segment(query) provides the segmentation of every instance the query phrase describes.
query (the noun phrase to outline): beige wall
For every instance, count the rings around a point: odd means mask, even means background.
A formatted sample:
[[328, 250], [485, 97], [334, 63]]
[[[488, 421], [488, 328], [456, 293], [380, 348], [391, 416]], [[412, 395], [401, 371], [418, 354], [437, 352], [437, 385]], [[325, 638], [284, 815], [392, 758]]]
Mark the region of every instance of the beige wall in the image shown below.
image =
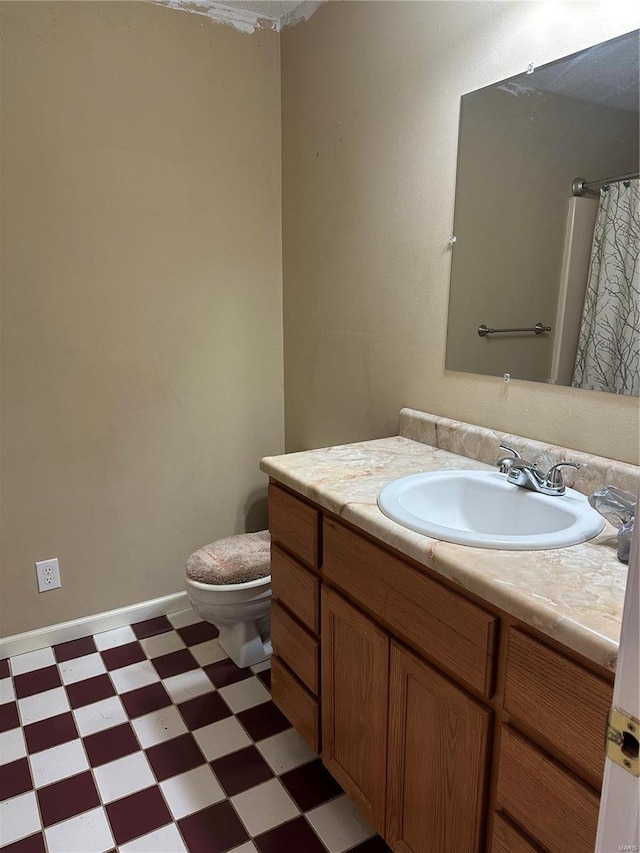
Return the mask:
[[[185, 557], [206, 540], [264, 525], [265, 478], [257, 471], [260, 456], [282, 451], [281, 232], [284, 236], [287, 429], [290, 450], [394, 433], [400, 406], [407, 405], [631, 461], [638, 461], [638, 401], [588, 392], [446, 372], [444, 364], [459, 95], [638, 26], [612, 3], [425, 3], [399, 1], [331, 3], [282, 36], [284, 228], [280, 220], [280, 41], [274, 32], [246, 35], [194, 15], [139, 3], [2, 3], [2, 171], [3, 379], [1, 633], [5, 635], [179, 591]], [[62, 590], [37, 594], [33, 562], [55, 556], [61, 558]]]
[[452, 231], [460, 95], [522, 72], [531, 61], [539, 65], [638, 27], [638, 14], [629, 3], [584, 3], [398, 2], [329, 2], [307, 22], [282, 33], [283, 213], [286, 438], [289, 451], [390, 434], [396, 431], [398, 408], [405, 405], [636, 463], [639, 452], [639, 401], [600, 393], [466, 374], [444, 370], [450, 259], [447, 240]]
[[[258, 470], [260, 456], [282, 452], [282, 372], [279, 37], [273, 33], [244, 34], [196, 16], [146, 3], [2, 3], [3, 402], [2, 632], [3, 636], [174, 592], [183, 588], [183, 563], [193, 549], [217, 537], [264, 526], [266, 479]], [[62, 590], [37, 594], [33, 561], [56, 556], [61, 560]]]
[[[507, 371], [512, 377], [546, 382], [549, 378], [553, 345], [559, 331], [555, 321], [571, 183], [575, 177], [628, 174], [638, 167], [638, 114], [552, 93], [523, 96], [492, 86], [463, 99], [457, 165], [454, 229], [457, 241], [453, 250], [447, 338], [446, 368], [501, 376]], [[480, 338], [476, 331], [481, 322], [492, 327], [527, 327], [539, 322], [553, 327], [549, 335], [503, 335]], [[582, 314], [582, 304], [575, 312]]]

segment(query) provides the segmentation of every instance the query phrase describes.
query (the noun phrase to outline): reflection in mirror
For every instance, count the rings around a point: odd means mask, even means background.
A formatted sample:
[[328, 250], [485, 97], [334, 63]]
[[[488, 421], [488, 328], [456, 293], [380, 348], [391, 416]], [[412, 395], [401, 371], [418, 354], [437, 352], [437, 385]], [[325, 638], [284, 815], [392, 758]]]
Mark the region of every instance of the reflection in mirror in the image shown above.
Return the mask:
[[638, 169], [639, 147], [639, 30], [462, 97], [461, 107], [446, 362], [447, 369], [533, 380], [640, 396], [640, 222]]

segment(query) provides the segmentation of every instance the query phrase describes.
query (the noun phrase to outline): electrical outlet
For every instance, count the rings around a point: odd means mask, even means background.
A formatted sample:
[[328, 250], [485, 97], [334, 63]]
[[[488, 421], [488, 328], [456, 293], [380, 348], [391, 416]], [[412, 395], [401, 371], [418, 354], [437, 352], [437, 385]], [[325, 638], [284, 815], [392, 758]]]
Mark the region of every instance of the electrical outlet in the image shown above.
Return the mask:
[[61, 581], [60, 576], [59, 563], [57, 558], [41, 561], [35, 563], [38, 587], [39, 592], [44, 592], [61, 587]]

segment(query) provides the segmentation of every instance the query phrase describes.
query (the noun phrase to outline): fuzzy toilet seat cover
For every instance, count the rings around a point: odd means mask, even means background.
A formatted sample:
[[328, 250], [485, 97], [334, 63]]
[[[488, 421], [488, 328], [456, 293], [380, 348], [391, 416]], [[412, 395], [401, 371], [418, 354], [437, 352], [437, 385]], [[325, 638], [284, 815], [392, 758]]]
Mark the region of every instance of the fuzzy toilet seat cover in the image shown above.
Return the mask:
[[270, 537], [269, 530], [254, 533], [235, 535], [218, 540], [205, 546], [192, 554], [186, 563], [186, 574], [189, 579], [206, 584], [219, 585], [244, 583], [265, 577], [270, 574]]

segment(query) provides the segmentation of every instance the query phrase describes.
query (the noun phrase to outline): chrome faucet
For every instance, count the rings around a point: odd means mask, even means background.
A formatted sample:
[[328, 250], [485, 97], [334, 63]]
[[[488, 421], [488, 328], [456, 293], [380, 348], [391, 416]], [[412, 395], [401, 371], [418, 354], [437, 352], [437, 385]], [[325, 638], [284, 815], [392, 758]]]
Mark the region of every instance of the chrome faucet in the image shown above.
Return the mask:
[[501, 443], [499, 446], [500, 449], [505, 450], [514, 455], [502, 457], [496, 463], [501, 473], [508, 474], [511, 467], [518, 460], [522, 460], [521, 454], [513, 448]]
[[564, 495], [566, 489], [561, 469], [565, 467], [579, 469], [581, 465], [573, 463], [558, 463], [552, 466], [545, 475], [538, 468], [536, 463], [531, 463], [523, 459], [517, 451], [501, 443], [500, 448], [511, 452], [514, 457], [506, 457], [499, 459], [497, 464], [501, 472], [506, 474], [508, 482], [513, 484], [542, 494], [554, 496]]

